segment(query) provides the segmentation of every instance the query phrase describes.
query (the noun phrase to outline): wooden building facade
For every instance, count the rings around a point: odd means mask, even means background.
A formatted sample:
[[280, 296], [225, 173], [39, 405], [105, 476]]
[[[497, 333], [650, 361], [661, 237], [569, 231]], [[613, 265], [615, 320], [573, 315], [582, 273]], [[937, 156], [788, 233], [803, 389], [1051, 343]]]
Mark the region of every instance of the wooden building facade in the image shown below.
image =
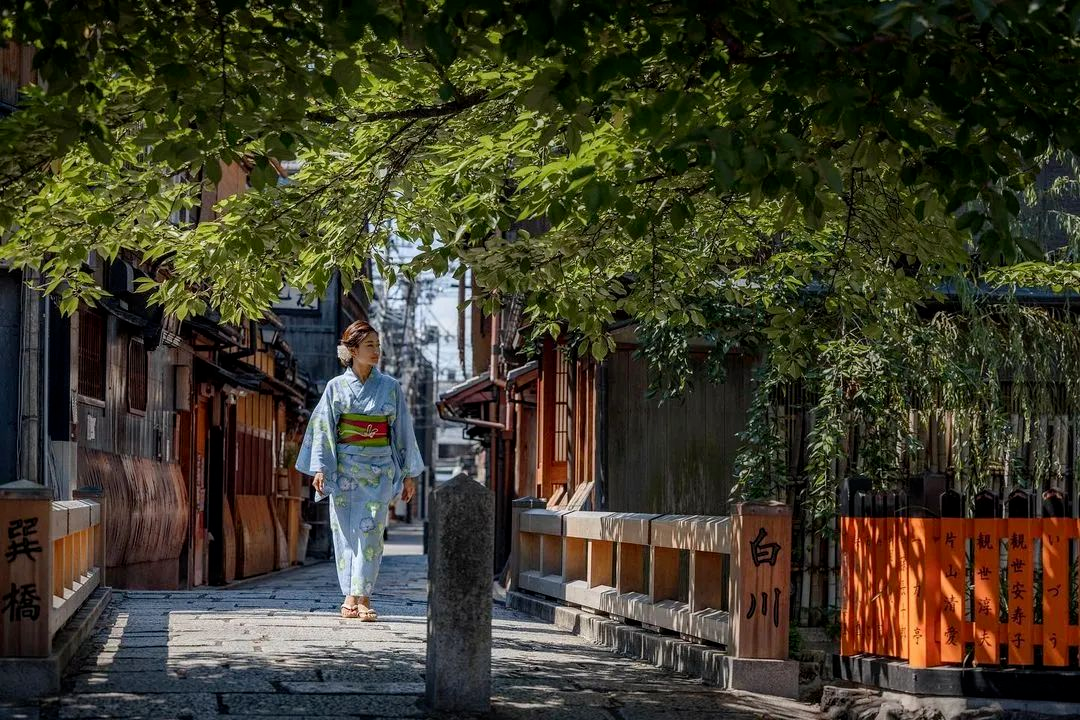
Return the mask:
[[444, 394], [438, 406], [443, 419], [468, 425], [467, 434], [480, 443], [479, 476], [496, 494], [496, 569], [501, 568], [509, 553], [512, 500], [523, 496], [545, 498], [549, 507], [633, 512], [728, 515], [736, 457], [750, 402], [753, 357], [730, 354], [724, 383], [698, 385], [681, 400], [661, 404], [648, 396], [647, 364], [636, 356], [637, 345], [632, 327], [616, 333], [617, 350], [602, 362], [569, 356], [561, 342], [547, 337], [528, 357], [523, 351], [513, 306], [486, 317], [473, 305], [474, 377]]
[[296, 374], [289, 346], [281, 340], [276, 319], [234, 327], [204, 315], [180, 324], [148, 309], [114, 278], [139, 274], [137, 267], [113, 264], [99, 269], [113, 297], [98, 308], [83, 307], [72, 319], [57, 318], [58, 331], [66, 325], [69, 348], [55, 342], [51, 395], [57, 405], [70, 388], [71, 413], [52, 412], [53, 453], [62, 472], [77, 477], [77, 485], [103, 487], [109, 508], [107, 572], [113, 586], [164, 589], [222, 583], [283, 568], [299, 560], [301, 502], [299, 477], [288, 473], [284, 451], [285, 437], [306, 419], [307, 390]]
[[[572, 358], [559, 343], [547, 337], [528, 358], [522, 351], [512, 312], [504, 310], [492, 318], [473, 311], [472, 323], [488, 326], [484, 333], [474, 332], [474, 349], [479, 335], [492, 351], [474, 355], [474, 377], [443, 395], [438, 407], [443, 418], [468, 425], [467, 434], [479, 442], [479, 475], [496, 493], [496, 570], [502, 569], [510, 553], [510, 522], [513, 499], [529, 496], [545, 499], [550, 508], [698, 515], [728, 515], [736, 471], [735, 465], [752, 398], [755, 357], [735, 352], [727, 355], [724, 382], [696, 384], [683, 398], [662, 403], [648, 395], [648, 364], [639, 356], [633, 325], [615, 331], [616, 350], [601, 362], [589, 358]], [[833, 538], [796, 511], [792, 572], [793, 622], [820, 625], [828, 620], [837, 602], [838, 546]], [[794, 473], [803, 452], [808, 408], [786, 405], [776, 407]], [[799, 510], [795, 490], [781, 498]]]

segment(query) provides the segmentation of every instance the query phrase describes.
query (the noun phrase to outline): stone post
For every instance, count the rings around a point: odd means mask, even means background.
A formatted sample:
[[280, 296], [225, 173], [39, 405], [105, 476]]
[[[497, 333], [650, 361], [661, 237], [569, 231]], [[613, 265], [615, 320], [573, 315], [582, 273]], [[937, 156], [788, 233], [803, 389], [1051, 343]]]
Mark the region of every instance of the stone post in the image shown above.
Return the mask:
[[789, 633], [791, 549], [792, 539], [792, 512], [790, 507], [778, 502], [746, 502], [735, 505], [732, 521], [731, 569], [733, 596], [731, 604], [733, 655], [740, 658], [786, 659], [788, 655]]
[[53, 547], [51, 531], [52, 493], [50, 488], [25, 480], [0, 485], [0, 540], [3, 548], [0, 563], [0, 657], [48, 657], [51, 648], [50, 613], [52, 605], [52, 575]]
[[783, 503], [767, 501], [735, 504], [731, 520], [731, 585], [730, 608], [732, 642], [729, 648], [729, 688], [793, 698], [798, 697], [799, 681], [799, 663], [788, 659], [792, 539], [792, 510]]
[[513, 500], [511, 551], [507, 584], [507, 591], [513, 591], [518, 589], [519, 583], [521, 551], [520, 544], [520, 532], [521, 516], [525, 511], [533, 509], [543, 509], [547, 506], [545, 500], [529, 496]]
[[490, 708], [492, 628], [492, 559], [494, 551], [494, 498], [489, 490], [466, 475], [460, 474], [433, 490], [432, 496], [430, 545], [428, 559], [428, 609], [426, 687], [426, 698], [431, 709], [442, 712], [488, 712]]

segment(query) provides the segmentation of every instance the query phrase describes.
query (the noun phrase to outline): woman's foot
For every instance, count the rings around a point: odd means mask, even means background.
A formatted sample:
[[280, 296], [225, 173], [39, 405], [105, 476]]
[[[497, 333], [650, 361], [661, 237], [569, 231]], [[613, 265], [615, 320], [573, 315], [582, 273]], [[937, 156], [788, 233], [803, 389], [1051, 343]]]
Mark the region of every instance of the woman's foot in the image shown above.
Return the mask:
[[351, 619], [359, 618], [361, 614], [361, 610], [359, 606], [355, 604], [350, 604], [346, 602], [341, 605], [340, 612], [342, 618]]
[[366, 597], [360, 597], [357, 604], [358, 618], [363, 622], [371, 622], [377, 620], [378, 616], [375, 610], [370, 607], [370, 600]]

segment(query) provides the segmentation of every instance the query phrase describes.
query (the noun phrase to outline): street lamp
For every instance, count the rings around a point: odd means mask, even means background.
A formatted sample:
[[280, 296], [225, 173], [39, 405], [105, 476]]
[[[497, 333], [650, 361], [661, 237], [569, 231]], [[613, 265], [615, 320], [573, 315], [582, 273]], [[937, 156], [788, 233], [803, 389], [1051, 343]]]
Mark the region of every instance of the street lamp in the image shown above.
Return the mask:
[[280, 329], [272, 323], [267, 322], [260, 324], [259, 331], [264, 347], [268, 349], [275, 347], [280, 339]]

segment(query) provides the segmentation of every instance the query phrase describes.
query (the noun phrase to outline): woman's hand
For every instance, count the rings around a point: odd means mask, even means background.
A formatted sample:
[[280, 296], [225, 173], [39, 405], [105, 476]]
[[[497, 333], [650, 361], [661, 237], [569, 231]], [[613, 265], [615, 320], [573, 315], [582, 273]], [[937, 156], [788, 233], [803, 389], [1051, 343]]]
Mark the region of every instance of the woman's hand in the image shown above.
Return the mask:
[[324, 494], [325, 477], [323, 472], [320, 471], [315, 474], [313, 481], [313, 486], [318, 493]]
[[414, 497], [416, 490], [415, 478], [411, 477], [404, 478], [404, 480], [401, 498], [403, 502], [408, 503]]

